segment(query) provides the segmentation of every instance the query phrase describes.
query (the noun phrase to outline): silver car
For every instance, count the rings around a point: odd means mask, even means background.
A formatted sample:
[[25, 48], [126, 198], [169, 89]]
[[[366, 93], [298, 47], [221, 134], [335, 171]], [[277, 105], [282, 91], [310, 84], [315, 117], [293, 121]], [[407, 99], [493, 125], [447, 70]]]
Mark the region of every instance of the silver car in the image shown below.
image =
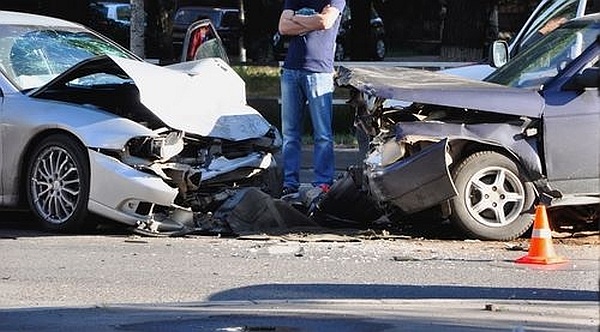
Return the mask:
[[5, 207], [28, 206], [46, 229], [58, 231], [79, 231], [93, 226], [95, 218], [87, 217], [91, 213], [124, 223], [145, 232], [176, 232], [194, 227], [196, 220], [208, 214], [240, 187], [255, 186], [272, 193], [278, 190], [277, 166], [273, 155], [282, 143], [278, 131], [246, 103], [244, 82], [223, 59], [211, 55], [225, 54], [219, 39], [209, 22], [200, 22], [193, 27], [203, 34], [185, 46], [195, 48], [188, 54], [205, 55], [204, 59], [163, 67], [144, 62], [120, 46], [80, 25], [52, 18], [12, 12], [0, 12], [0, 204]]
[[356, 105], [358, 126], [367, 137], [368, 147], [363, 165], [364, 185], [370, 196], [386, 214], [410, 214], [434, 208], [470, 236], [482, 239], [505, 240], [520, 236], [532, 226], [534, 205], [540, 202], [553, 206], [569, 206], [579, 222], [598, 221], [600, 214], [600, 99], [598, 86], [600, 78], [600, 15], [595, 14], [568, 22], [521, 53], [481, 82], [444, 74], [400, 68], [342, 68], [337, 83], [350, 88], [353, 93], [352, 103]]

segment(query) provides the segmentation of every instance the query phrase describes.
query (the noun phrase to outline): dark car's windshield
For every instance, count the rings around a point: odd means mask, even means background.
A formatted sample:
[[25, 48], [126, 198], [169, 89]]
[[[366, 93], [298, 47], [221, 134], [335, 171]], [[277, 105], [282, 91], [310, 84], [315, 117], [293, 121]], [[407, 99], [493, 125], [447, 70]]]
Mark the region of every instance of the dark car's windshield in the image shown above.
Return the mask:
[[24, 90], [42, 86], [74, 65], [84, 60], [101, 55], [111, 55], [126, 58], [133, 58], [135, 57], [119, 46], [99, 37], [91, 32], [83, 29], [73, 28], [60, 28], [33, 26], [19, 26], [5, 25], [0, 27], [0, 69], [19, 89]]
[[484, 80], [486, 81], [514, 87], [539, 89], [549, 80], [555, 76], [588, 47], [593, 44], [600, 33], [600, 24], [589, 21], [584, 21], [577, 24], [569, 24], [560, 28], [549, 34], [490, 75]]
[[219, 11], [213, 9], [207, 8], [201, 8], [187, 7], [185, 8], [180, 8], [175, 15], [174, 20], [174, 24], [178, 25], [187, 26], [196, 21], [203, 19], [209, 19], [215, 27], [220, 26], [221, 16]]

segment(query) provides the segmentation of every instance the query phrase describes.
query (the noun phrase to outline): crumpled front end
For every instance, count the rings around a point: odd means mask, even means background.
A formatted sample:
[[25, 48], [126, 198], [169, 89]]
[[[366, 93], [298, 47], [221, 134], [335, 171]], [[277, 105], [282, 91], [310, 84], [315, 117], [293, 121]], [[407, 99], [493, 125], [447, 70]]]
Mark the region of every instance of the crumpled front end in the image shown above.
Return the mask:
[[122, 150], [99, 149], [98, 151], [90, 150], [91, 178], [90, 210], [110, 218], [137, 227], [139, 231], [151, 233], [178, 232], [195, 228], [197, 219], [202, 218], [211, 213], [234, 194], [236, 190], [246, 187], [256, 187], [268, 193], [277, 194], [279, 184], [277, 164], [273, 155], [277, 150], [278, 132], [274, 129], [268, 136], [237, 142], [191, 135], [175, 130], [167, 130], [154, 136], [139, 136], [130, 139]]
[[[359, 144], [365, 156], [363, 166], [364, 185], [374, 200], [384, 208], [393, 206], [408, 214], [414, 213], [443, 204], [458, 194], [452, 175], [452, 168], [467, 155], [479, 149], [488, 149], [501, 151], [519, 161], [525, 168], [531, 181], [543, 181], [541, 161], [538, 153], [539, 139], [539, 121], [529, 116], [536, 116], [540, 113], [539, 97], [529, 92], [517, 91], [487, 83], [467, 81], [424, 71], [416, 71], [399, 68], [397, 73], [384, 72], [377, 68], [343, 68], [337, 83], [350, 88], [351, 96], [349, 104], [355, 108], [356, 115], [355, 126], [364, 139]], [[486, 98], [500, 93], [504, 98], [502, 103], [493, 98]], [[523, 110], [522, 116], [516, 110]], [[526, 105], [522, 109], [517, 105]]]
[[[371, 153], [365, 161], [366, 167], [365, 171], [372, 194], [380, 201], [389, 202], [400, 208], [407, 213], [417, 212], [436, 205], [456, 195], [456, 191], [449, 172], [447, 158], [448, 140], [446, 139], [426, 147], [418, 153], [400, 159], [389, 164], [384, 161], [386, 154], [397, 152], [399, 148], [391, 145], [403, 144], [394, 141], [390, 141]], [[396, 151], [389, 151], [391, 149]]]
[[[281, 138], [280, 132], [254, 109], [246, 104], [243, 80], [225, 62], [215, 58], [206, 59], [168, 68], [155, 66], [144, 62], [105, 56], [85, 60], [68, 70], [44, 86], [31, 93], [31, 97], [78, 105], [74, 110], [80, 115], [61, 121], [72, 122], [73, 130], [89, 149], [91, 180], [89, 211], [134, 226], [141, 232], [154, 234], [194, 229], [198, 219], [211, 214], [239, 188], [254, 187], [274, 195], [278, 194], [280, 184], [278, 168], [273, 155], [280, 150]], [[58, 113], [67, 108], [57, 102]]]

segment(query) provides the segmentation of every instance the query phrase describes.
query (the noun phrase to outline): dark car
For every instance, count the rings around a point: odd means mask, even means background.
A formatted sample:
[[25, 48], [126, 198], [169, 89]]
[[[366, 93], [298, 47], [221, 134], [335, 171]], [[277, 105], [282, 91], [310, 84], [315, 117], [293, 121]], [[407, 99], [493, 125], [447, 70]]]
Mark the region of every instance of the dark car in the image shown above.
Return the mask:
[[[351, 88], [360, 126], [367, 135], [369, 143], [363, 164], [364, 173], [360, 179], [371, 196], [388, 215], [395, 212], [410, 214], [429, 209], [436, 209], [470, 237], [495, 240], [509, 240], [524, 234], [532, 224], [535, 205], [542, 203], [571, 210], [576, 219], [582, 222], [597, 221], [600, 214], [600, 95], [598, 89], [600, 77], [600, 13], [568, 22], [539, 41], [500, 68], [482, 82], [440, 73], [398, 68], [364, 67], [340, 68], [337, 84]], [[501, 54], [507, 56], [506, 47]]]
[[[384, 59], [386, 50], [385, 39], [385, 31], [383, 21], [374, 8], [372, 8], [370, 22], [370, 31], [368, 43], [370, 59], [379, 61]], [[352, 53], [350, 36], [352, 25], [352, 18], [350, 9], [347, 5], [342, 13], [342, 17], [336, 41], [335, 61], [342, 61], [352, 58]], [[289, 36], [282, 36], [276, 33], [273, 38], [274, 58], [280, 61], [284, 60], [286, 55], [289, 44]]]
[[176, 55], [182, 54], [183, 41], [186, 33], [191, 24], [202, 19], [209, 19], [217, 31], [224, 45], [228, 55], [238, 55], [240, 50], [239, 45], [241, 34], [241, 23], [239, 15], [239, 9], [233, 8], [204, 7], [200, 6], [187, 6], [178, 8], [174, 17], [173, 32], [173, 39], [174, 51]]

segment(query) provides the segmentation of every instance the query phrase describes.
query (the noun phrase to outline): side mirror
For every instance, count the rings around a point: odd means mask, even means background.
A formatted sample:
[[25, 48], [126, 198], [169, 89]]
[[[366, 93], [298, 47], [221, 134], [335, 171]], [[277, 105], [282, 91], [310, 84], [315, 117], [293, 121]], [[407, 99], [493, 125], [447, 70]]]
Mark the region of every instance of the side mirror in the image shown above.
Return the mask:
[[491, 66], [495, 68], [498, 68], [504, 65], [509, 59], [509, 54], [508, 45], [505, 41], [497, 40], [491, 45], [490, 50], [490, 57], [489, 61]]
[[596, 67], [592, 67], [586, 69], [582, 72], [573, 76], [564, 86], [563, 90], [569, 90], [578, 91], [583, 90], [587, 88], [600, 88], [600, 68]]

